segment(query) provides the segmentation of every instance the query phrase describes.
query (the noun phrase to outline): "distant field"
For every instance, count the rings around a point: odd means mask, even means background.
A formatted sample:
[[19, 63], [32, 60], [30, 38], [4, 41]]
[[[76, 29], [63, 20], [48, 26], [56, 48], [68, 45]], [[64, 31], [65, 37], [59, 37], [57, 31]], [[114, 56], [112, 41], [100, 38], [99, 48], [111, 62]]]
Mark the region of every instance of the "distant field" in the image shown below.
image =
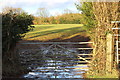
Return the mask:
[[82, 28], [82, 24], [49, 24], [51, 25], [48, 24], [46, 25], [34, 25], [35, 27], [33, 30], [33, 31], [28, 32], [24, 38], [22, 39], [27, 40], [35, 40], [46, 41], [59, 38], [59, 39], [63, 40], [64, 39], [68, 39], [77, 35], [81, 35], [85, 36], [85, 32]]

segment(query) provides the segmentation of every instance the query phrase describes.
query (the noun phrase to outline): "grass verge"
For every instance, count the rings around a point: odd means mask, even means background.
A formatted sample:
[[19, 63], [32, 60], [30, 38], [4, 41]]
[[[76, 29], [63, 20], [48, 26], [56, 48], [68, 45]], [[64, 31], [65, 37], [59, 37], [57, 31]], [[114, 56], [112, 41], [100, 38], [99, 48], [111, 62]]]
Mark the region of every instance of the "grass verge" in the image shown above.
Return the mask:
[[98, 73], [100, 74], [91, 74], [87, 72], [86, 75], [87, 78], [119, 78], [119, 74], [117, 70], [114, 69], [114, 71], [113, 69], [111, 73], [109, 73], [103, 74], [105, 75]]

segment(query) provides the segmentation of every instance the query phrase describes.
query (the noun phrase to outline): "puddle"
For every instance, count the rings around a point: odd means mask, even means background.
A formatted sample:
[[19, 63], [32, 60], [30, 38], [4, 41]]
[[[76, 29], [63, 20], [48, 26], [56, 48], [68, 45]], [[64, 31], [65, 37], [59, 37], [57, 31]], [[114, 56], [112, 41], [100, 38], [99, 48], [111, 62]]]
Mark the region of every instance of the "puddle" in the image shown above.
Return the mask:
[[22, 57], [22, 63], [26, 64], [29, 63], [28, 67], [29, 71], [30, 69], [31, 71], [23, 76], [25, 78], [39, 79], [44, 78], [83, 78], [83, 73], [85, 73], [88, 69], [87, 70], [88, 66], [87, 65], [76, 62], [77, 61], [81, 61], [78, 58], [78, 54], [81, 53], [76, 50], [66, 50], [56, 49], [52, 48], [54, 49], [49, 49], [49, 50], [46, 48], [40, 50], [43, 50], [41, 51], [36, 51], [36, 53], [30, 53], [33, 51], [26, 51], [26, 53], [23, 53], [19, 55]]

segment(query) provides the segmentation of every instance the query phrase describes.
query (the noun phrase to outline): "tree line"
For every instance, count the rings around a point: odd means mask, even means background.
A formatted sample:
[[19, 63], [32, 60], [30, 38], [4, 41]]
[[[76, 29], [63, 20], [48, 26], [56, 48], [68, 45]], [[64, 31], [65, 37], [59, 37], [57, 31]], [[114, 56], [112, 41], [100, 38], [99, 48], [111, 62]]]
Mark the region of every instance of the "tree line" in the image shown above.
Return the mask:
[[[30, 14], [32, 15], [34, 19], [33, 22], [35, 25], [44, 24], [80, 24], [81, 22], [82, 17], [80, 13], [72, 13], [74, 12], [68, 9], [65, 9], [61, 15], [57, 15], [51, 16], [52, 15], [48, 12], [50, 11], [45, 8], [38, 8], [37, 13], [36, 11], [36, 15], [34, 15]], [[3, 12], [6, 13], [11, 9], [15, 11], [16, 9], [17, 12], [21, 12], [24, 11], [20, 8], [5, 7], [4, 9], [3, 7]]]
[[78, 13], [70, 13], [68, 14], [64, 14], [56, 16], [44, 17], [45, 18], [38, 17], [34, 17], [34, 22], [33, 20], [34, 24], [38, 25], [39, 24], [80, 24], [81, 15]]
[[38, 24], [36, 25], [41, 24], [80, 24], [80, 20], [81, 16], [80, 13], [74, 13], [70, 10], [68, 9], [64, 10], [64, 13], [60, 15], [54, 16], [50, 16], [50, 15], [49, 11], [45, 8], [39, 8], [37, 12], [37, 16], [34, 16], [34, 24]]

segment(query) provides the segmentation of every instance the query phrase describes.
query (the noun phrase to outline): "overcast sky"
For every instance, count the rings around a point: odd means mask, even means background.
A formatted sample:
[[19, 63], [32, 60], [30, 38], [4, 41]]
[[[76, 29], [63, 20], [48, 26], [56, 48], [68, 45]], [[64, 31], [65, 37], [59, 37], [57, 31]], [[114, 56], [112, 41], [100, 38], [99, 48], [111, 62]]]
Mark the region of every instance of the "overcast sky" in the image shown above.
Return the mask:
[[0, 0], [0, 5], [3, 5], [1, 6], [0, 7], [0, 11], [2, 11], [2, 8], [6, 6], [16, 7], [17, 8], [21, 8], [30, 14], [35, 14], [38, 8], [47, 8], [49, 10], [50, 14], [54, 15], [63, 13], [64, 9], [69, 9], [73, 11], [74, 12], [78, 12], [75, 6], [75, 3], [79, 0]]

